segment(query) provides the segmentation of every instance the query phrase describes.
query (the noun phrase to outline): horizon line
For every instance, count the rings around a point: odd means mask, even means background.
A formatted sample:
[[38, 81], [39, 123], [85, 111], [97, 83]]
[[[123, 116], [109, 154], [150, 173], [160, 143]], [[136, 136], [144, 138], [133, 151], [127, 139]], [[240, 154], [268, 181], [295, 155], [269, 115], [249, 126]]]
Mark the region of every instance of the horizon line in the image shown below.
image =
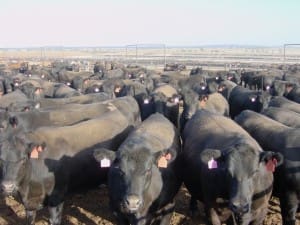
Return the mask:
[[92, 46], [86, 45], [48, 45], [38, 46], [6, 47], [0, 47], [0, 50], [13, 49], [35, 49], [50, 48], [48, 49], [55, 48], [67, 48], [65, 49], [72, 48], [76, 49], [85, 48], [132, 48], [136, 47], [141, 48], [164, 48], [162, 47], [169, 48], [222, 48], [272, 48], [276, 47], [277, 48], [282, 48], [287, 45], [291, 46], [295, 45], [300, 45], [300, 44], [287, 43], [279, 45], [274, 45], [252, 44], [215, 44], [193, 45], [169, 45], [161, 43], [136, 43], [138, 44], [116, 45], [96, 45]]

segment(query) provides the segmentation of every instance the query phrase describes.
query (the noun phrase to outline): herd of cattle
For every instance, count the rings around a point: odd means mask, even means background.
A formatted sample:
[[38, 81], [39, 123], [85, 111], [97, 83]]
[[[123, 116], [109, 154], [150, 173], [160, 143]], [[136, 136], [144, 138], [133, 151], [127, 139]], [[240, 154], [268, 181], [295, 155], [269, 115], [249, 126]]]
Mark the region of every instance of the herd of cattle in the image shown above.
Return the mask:
[[0, 72], [0, 173], [0, 188], [3, 195], [14, 195], [19, 197], [26, 210], [27, 224], [34, 225], [37, 210], [45, 206], [49, 207], [50, 225], [61, 225], [63, 206], [66, 195], [79, 190], [92, 188], [104, 183], [108, 185], [110, 206], [119, 224], [169, 224], [174, 209], [176, 195], [183, 183], [191, 195], [190, 204], [191, 215], [197, 213], [197, 201], [201, 201], [204, 205], [207, 222], [214, 225], [228, 224], [249, 225], [261, 225], [268, 211], [269, 198], [273, 195], [279, 197], [283, 224], [295, 225], [300, 193], [300, 142], [300, 66], [273, 67], [259, 71], [205, 71], [200, 68], [193, 68], [187, 76], [178, 71], [167, 71], [160, 73], [134, 65], [125, 66], [117, 63], [96, 63], [93, 72], [75, 72], [67, 62], [53, 62], [51, 67], [37, 67], [33, 70], [23, 69]]

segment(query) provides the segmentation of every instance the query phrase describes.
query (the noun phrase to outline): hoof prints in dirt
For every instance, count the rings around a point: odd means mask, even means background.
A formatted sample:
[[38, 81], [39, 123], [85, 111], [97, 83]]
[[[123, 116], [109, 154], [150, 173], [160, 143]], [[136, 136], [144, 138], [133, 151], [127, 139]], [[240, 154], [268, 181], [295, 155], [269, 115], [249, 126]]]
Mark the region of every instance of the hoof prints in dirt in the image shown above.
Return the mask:
[[[109, 208], [108, 191], [106, 187], [102, 187], [98, 189], [91, 190], [86, 193], [76, 194], [68, 197], [65, 202], [62, 224], [67, 225], [112, 225], [117, 223], [112, 213]], [[10, 197], [1, 198], [0, 203], [0, 225], [22, 225], [26, 224], [24, 207], [14, 199]], [[175, 212], [172, 218], [171, 225], [191, 225], [193, 224], [206, 225], [203, 219], [204, 215], [199, 213], [192, 219], [188, 216], [189, 194], [184, 187], [178, 194], [176, 200], [176, 207]], [[280, 225], [281, 223], [280, 207], [277, 198], [272, 198], [270, 202], [269, 212], [264, 222], [264, 225]], [[48, 220], [49, 216], [47, 208], [45, 208], [37, 212], [36, 225], [49, 225]]]

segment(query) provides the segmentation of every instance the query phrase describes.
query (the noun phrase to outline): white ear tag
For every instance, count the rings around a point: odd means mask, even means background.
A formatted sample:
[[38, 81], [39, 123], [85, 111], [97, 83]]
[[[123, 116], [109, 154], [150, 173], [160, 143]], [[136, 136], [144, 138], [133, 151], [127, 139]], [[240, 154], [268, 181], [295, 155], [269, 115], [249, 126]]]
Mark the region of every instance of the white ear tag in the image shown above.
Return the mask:
[[208, 169], [214, 169], [218, 168], [217, 161], [215, 161], [212, 157], [211, 160], [208, 161]]
[[144, 104], [149, 104], [149, 99], [145, 99], [144, 102]]
[[100, 166], [101, 168], [105, 168], [110, 167], [111, 163], [109, 159], [105, 158], [100, 161]]
[[255, 102], [256, 99], [255, 98], [251, 98], [251, 101], [254, 102]]

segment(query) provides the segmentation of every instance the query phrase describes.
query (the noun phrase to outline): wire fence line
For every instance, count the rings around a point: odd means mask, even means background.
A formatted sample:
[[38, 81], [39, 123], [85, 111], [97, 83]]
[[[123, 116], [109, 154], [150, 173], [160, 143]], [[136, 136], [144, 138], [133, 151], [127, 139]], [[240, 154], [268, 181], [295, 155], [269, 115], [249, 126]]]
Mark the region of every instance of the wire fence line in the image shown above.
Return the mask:
[[300, 64], [300, 44], [285, 44], [279, 47], [241, 46], [197, 46], [193, 47], [179, 46], [169, 46], [160, 44], [133, 44], [124, 46], [112, 47], [66, 47], [62, 46], [54, 47], [46, 47], [22, 49], [0, 49], [0, 59], [21, 59], [28, 60], [47, 61], [57, 59], [62, 59], [100, 61], [117, 61], [126, 64], [136, 64], [148, 67], [163, 67], [167, 64], [178, 63], [191, 67], [200, 66], [222, 66], [226, 69], [240, 67], [244, 65], [265, 64]]

